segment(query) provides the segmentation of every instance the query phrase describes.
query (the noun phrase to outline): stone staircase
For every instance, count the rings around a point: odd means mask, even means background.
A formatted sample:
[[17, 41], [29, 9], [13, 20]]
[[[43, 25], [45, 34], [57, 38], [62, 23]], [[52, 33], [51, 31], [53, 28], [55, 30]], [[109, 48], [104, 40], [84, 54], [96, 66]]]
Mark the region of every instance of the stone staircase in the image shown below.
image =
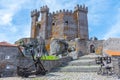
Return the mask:
[[52, 69], [53, 72], [97, 72], [99, 70], [100, 66], [96, 64], [95, 59], [95, 58], [99, 56], [97, 55], [96, 55], [93, 53], [91, 53], [91, 54], [80, 57], [78, 58], [80, 59], [76, 60], [66, 63], [65, 63], [61, 65], [63, 66]]

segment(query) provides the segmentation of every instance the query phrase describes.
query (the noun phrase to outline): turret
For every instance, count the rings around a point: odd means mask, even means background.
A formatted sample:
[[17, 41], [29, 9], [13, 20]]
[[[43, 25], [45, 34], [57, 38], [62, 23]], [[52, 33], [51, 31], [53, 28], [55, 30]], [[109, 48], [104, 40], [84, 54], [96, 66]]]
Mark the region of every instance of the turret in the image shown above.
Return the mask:
[[46, 6], [48, 5], [41, 7], [40, 9], [41, 13], [44, 12], [49, 12], [49, 8]]
[[41, 20], [46, 19], [46, 17], [47, 17], [49, 12], [49, 8], [46, 6], [48, 5], [44, 6], [40, 8], [41, 16]]
[[42, 21], [41, 28], [42, 30], [41, 35], [43, 39], [45, 39], [49, 36], [47, 36], [47, 32], [48, 20], [49, 8], [46, 6], [44, 6], [40, 8], [41, 18], [41, 23]]
[[74, 7], [74, 11], [79, 11], [86, 12], [87, 14], [88, 10], [88, 6], [87, 8], [83, 3], [83, 7], [82, 5], [78, 5], [78, 4]]
[[38, 19], [39, 15], [39, 10], [38, 12], [36, 8], [35, 10], [31, 11], [31, 17], [37, 17]]
[[77, 34], [78, 38], [82, 39], [87, 40], [89, 39], [88, 30], [88, 18], [87, 20], [88, 7], [87, 8], [84, 4], [83, 6], [81, 5], [76, 5], [74, 8], [74, 12], [76, 19], [78, 30], [77, 28], [78, 32], [77, 30], [78, 36]]
[[35, 10], [31, 11], [31, 19], [32, 17], [31, 26], [31, 38], [36, 38], [37, 37], [36, 26], [36, 22], [38, 21], [39, 15], [39, 10], [38, 12], [36, 8]]

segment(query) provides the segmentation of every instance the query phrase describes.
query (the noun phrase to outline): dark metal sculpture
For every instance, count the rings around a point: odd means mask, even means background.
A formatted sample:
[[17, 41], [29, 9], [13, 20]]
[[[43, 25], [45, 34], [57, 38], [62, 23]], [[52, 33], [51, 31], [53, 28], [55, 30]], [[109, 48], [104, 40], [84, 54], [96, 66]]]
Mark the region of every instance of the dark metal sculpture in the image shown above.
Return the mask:
[[[40, 57], [36, 57], [36, 59], [34, 58], [34, 54], [32, 50], [31, 52], [32, 58], [34, 62], [34, 64], [28, 67], [23, 67], [17, 66], [17, 72], [18, 76], [27, 77], [29, 77], [31, 75], [40, 75], [38, 74], [45, 75], [47, 71], [47, 69], [46, 71], [40, 60]], [[35, 70], [31, 71], [30, 68], [30, 67], [34, 66], [35, 66]]]
[[[37, 40], [36, 38], [35, 40], [30, 42], [26, 44], [22, 44], [24, 48], [24, 51], [25, 57], [27, 53], [29, 55], [29, 59], [31, 54], [34, 63], [28, 67], [23, 67], [17, 66], [17, 72], [18, 76], [27, 77], [29, 77], [31, 75], [40, 75], [38, 74], [45, 75], [47, 71], [46, 69], [45, 71], [45, 69], [41, 62], [40, 57], [43, 55], [48, 55], [48, 54], [45, 47], [45, 42], [40, 35]], [[31, 71], [31, 67], [32, 67], [35, 66], [35, 70], [32, 69]], [[36, 55], [36, 59], [35, 57]]]

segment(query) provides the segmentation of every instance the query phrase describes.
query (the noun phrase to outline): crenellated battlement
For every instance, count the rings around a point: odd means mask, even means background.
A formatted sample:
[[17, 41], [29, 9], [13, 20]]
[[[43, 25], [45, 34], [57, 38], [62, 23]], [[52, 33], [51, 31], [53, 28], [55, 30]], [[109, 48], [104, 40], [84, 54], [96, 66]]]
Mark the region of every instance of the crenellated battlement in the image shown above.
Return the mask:
[[88, 6], [87, 8], [84, 4], [82, 5], [78, 5], [78, 4], [74, 7], [74, 11], [81, 11], [88, 12]]
[[63, 13], [64, 14], [73, 14], [72, 10], [68, 10], [67, 8], [67, 10], [63, 9], [62, 11], [60, 8], [59, 12], [57, 9], [57, 11], [52, 13], [52, 15]]
[[39, 16], [39, 10], [38, 12], [36, 8], [35, 10], [31, 11], [31, 17], [37, 16], [38, 18]]
[[40, 10], [42, 12], [49, 12], [49, 8], [46, 6], [48, 5], [41, 7]]

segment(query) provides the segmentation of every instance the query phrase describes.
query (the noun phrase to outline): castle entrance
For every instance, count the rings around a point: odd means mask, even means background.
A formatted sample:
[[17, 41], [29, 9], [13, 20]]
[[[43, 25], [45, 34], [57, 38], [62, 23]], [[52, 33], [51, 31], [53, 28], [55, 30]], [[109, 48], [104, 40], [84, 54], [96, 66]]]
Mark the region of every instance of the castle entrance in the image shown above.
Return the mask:
[[95, 46], [94, 45], [90, 45], [90, 53], [95, 53]]

